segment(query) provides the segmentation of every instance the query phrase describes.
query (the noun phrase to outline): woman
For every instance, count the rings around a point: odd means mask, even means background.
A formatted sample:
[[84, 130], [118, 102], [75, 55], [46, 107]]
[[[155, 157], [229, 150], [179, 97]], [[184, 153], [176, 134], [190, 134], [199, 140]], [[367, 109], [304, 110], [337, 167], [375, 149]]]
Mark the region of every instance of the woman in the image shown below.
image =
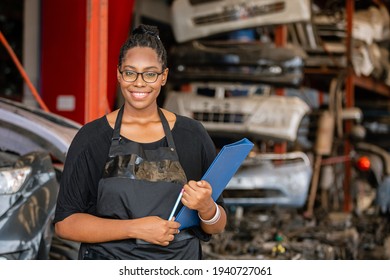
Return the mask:
[[[200, 240], [207, 241], [211, 235], [223, 231], [226, 224], [226, 214], [221, 196], [215, 204], [211, 196], [212, 188], [208, 182], [199, 180], [212, 162], [216, 154], [213, 143], [203, 126], [198, 122], [157, 107], [157, 98], [168, 77], [167, 58], [166, 51], [159, 37], [157, 28], [141, 24], [125, 42], [120, 51], [117, 73], [117, 77], [124, 99], [124, 104], [121, 108], [83, 126], [75, 137], [68, 152], [63, 174], [54, 222], [56, 233], [62, 238], [81, 242], [79, 259], [201, 259], [201, 249]], [[189, 229], [179, 230], [180, 224], [173, 219], [168, 218], [178, 196], [184, 188], [181, 204], [196, 210], [201, 221], [199, 226]]]

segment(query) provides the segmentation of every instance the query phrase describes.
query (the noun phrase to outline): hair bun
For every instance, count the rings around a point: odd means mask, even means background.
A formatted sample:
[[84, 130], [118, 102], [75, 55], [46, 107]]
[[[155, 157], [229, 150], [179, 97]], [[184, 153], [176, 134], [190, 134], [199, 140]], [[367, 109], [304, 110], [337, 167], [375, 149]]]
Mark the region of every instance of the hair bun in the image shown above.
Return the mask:
[[153, 36], [158, 38], [159, 40], [159, 31], [157, 27], [149, 25], [142, 24], [133, 30], [132, 34], [134, 35], [138, 34], [142, 35], [145, 34]]

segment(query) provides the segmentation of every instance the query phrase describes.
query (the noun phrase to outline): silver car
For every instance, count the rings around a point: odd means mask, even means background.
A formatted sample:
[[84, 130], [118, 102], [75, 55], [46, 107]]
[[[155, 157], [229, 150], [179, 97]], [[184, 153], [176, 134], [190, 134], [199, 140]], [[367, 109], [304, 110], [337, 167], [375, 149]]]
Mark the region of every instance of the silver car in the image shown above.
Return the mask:
[[54, 214], [56, 200], [59, 188], [59, 181], [63, 165], [69, 145], [81, 125], [53, 114], [47, 113], [41, 110], [27, 107], [15, 102], [0, 98], [0, 259], [74, 259], [77, 255], [77, 244], [61, 240], [54, 236], [52, 221]]

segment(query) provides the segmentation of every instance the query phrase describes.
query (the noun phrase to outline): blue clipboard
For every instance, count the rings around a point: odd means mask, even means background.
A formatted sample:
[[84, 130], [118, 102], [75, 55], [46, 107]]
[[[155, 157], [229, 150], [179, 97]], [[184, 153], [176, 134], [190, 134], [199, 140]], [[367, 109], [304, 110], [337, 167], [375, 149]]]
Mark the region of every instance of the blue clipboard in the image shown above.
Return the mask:
[[[254, 145], [252, 142], [245, 138], [241, 140], [224, 146], [220, 151], [202, 178], [202, 180], [208, 181], [212, 187], [212, 197], [215, 202], [227, 185], [249, 153]], [[177, 215], [175, 220], [179, 222], [181, 225], [180, 229], [183, 229], [199, 225], [200, 220], [196, 211], [183, 206]]]

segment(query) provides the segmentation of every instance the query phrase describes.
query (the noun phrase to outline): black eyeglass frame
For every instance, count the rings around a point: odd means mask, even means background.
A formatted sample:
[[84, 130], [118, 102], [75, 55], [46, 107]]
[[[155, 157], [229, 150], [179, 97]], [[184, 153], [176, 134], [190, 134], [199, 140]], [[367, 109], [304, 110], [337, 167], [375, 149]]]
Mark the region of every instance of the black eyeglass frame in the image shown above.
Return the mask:
[[[118, 67], [119, 74], [120, 72], [122, 79], [126, 82], [130, 82], [128, 83], [135, 82], [138, 78], [140, 74], [142, 79], [145, 83], [155, 83], [160, 75], [164, 73], [165, 69], [164, 69], [160, 72], [148, 71], [142, 72], [138, 72], [131, 70], [125, 70], [121, 71]], [[125, 72], [126, 71], [131, 72], [137, 74], [135, 79], [132, 81], [127, 81], [123, 76], [123, 72]], [[156, 78], [153, 82], [149, 82], [145, 80], [143, 75], [146, 73], [153, 73], [157, 74]]]

